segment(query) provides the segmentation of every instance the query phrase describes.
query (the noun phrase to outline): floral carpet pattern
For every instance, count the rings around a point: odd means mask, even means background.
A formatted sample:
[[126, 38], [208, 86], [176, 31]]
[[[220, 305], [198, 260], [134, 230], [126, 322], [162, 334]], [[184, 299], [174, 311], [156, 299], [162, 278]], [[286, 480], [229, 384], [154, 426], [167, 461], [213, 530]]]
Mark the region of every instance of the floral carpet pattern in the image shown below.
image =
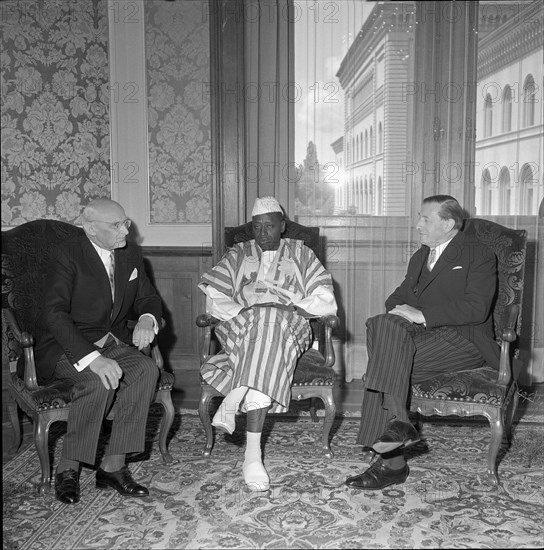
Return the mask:
[[[156, 439], [156, 419], [149, 417], [149, 445], [144, 454], [132, 457], [130, 467], [136, 479], [150, 488], [148, 499], [124, 499], [113, 491], [98, 491], [94, 485], [94, 471], [84, 468], [81, 475], [82, 496], [80, 504], [69, 506], [56, 501], [52, 492], [44, 496], [38, 495], [39, 461], [32, 446], [22, 451], [3, 467], [4, 511], [4, 548], [23, 550], [103, 549], [264, 548], [538, 548], [544, 539], [544, 464], [527, 450], [527, 443], [542, 439], [544, 427], [541, 423], [516, 424], [513, 447], [501, 449], [499, 467], [500, 486], [493, 486], [486, 477], [489, 425], [477, 423], [456, 424], [423, 423], [424, 442], [409, 452], [410, 475], [406, 483], [371, 492], [358, 491], [344, 486], [346, 477], [360, 472], [370, 464], [354, 443], [360, 419], [338, 416], [332, 431], [333, 460], [322, 457], [319, 448], [321, 428], [308, 417], [268, 419], [263, 438], [265, 442], [265, 462], [272, 482], [269, 492], [253, 493], [246, 489], [241, 473], [244, 451], [243, 426], [232, 436], [218, 435], [210, 458], [201, 458], [205, 438], [198, 416], [187, 412], [176, 416], [169, 448], [176, 461], [168, 466], [162, 462]], [[53, 450], [58, 457], [62, 433], [57, 434]]]

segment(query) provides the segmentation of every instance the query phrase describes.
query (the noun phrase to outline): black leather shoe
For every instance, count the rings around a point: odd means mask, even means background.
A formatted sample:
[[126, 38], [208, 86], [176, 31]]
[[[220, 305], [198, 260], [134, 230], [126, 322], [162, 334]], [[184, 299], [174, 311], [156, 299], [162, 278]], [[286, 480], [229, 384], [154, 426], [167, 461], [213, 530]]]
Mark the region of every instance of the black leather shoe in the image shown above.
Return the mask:
[[68, 469], [55, 475], [55, 495], [58, 501], [68, 504], [74, 504], [80, 501], [80, 496], [79, 473], [72, 469]]
[[368, 490], [380, 490], [388, 486], [395, 484], [401, 484], [405, 482], [409, 473], [409, 469], [407, 463], [403, 468], [395, 470], [386, 466], [382, 458], [380, 458], [375, 462], [364, 472], [356, 476], [349, 477], [345, 483], [348, 487], [357, 489]]
[[420, 441], [419, 434], [415, 427], [410, 423], [397, 420], [394, 420], [389, 422], [388, 426], [382, 435], [374, 442], [372, 446], [375, 452], [381, 454], [389, 452], [403, 446], [406, 447], [410, 446]]
[[96, 471], [96, 487], [99, 489], [103, 489], [112, 488], [116, 490], [123, 496], [136, 497], [140, 498], [149, 496], [149, 492], [147, 488], [135, 482], [128, 467], [125, 466], [116, 472], [107, 472], [100, 468]]

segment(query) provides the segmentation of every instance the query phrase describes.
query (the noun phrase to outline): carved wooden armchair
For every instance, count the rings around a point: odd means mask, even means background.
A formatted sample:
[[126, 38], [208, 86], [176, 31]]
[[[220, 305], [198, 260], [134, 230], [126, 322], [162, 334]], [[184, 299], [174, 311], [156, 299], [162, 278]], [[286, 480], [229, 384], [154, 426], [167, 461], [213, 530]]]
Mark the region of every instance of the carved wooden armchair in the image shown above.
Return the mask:
[[422, 383], [412, 385], [411, 409], [423, 415], [485, 416], [489, 420], [491, 431], [491, 438], [488, 454], [488, 474], [494, 482], [498, 483], [496, 461], [506, 425], [508, 439], [510, 439], [512, 423], [519, 399], [517, 380], [519, 374], [513, 366], [513, 359], [517, 358], [519, 351], [516, 347], [521, 327], [521, 311], [525, 264], [527, 231], [510, 229], [493, 222], [482, 219], [468, 219], [463, 230], [472, 235], [495, 252], [498, 262], [498, 294], [493, 310], [493, 315], [497, 344], [501, 347], [500, 366], [499, 372], [486, 365], [473, 371], [440, 375]]
[[[339, 323], [339, 318], [333, 315], [316, 319], [311, 321], [315, 344], [301, 356], [296, 367], [291, 392], [292, 400], [312, 399], [310, 409], [312, 420], [318, 422], [315, 405], [315, 398], [321, 399], [325, 409], [321, 447], [325, 457], [332, 458], [333, 454], [329, 445], [329, 434], [337, 411], [333, 395], [335, 353], [332, 344], [332, 331]], [[225, 397], [201, 378], [201, 395], [199, 405], [199, 415], [206, 434], [206, 442], [202, 456], [209, 457], [213, 446], [213, 432], [210, 413], [210, 403], [214, 397]], [[312, 249], [318, 258], [323, 262], [323, 256], [318, 227], [306, 227], [286, 219], [286, 230], [282, 237], [303, 240], [308, 247]], [[197, 325], [202, 328], [200, 364], [204, 365], [208, 357], [219, 350], [213, 350], [214, 342], [214, 327], [219, 322], [208, 314], [200, 314], [196, 320]], [[251, 222], [235, 227], [225, 227], [225, 245], [227, 249], [236, 243], [248, 241], [253, 238]]]
[[[3, 340], [7, 345], [6, 354], [11, 366], [18, 360], [24, 362], [24, 378], [19, 376], [15, 367], [11, 368], [9, 391], [13, 401], [6, 403], [15, 434], [13, 453], [21, 446], [21, 432], [17, 408], [18, 406], [32, 419], [34, 427], [34, 441], [41, 465], [41, 481], [39, 489], [42, 494], [50, 489], [51, 471], [48, 441], [50, 424], [59, 421], [67, 421], [71, 402], [71, 383], [56, 381], [41, 386], [37, 380], [33, 346], [37, 320], [41, 314], [40, 301], [48, 262], [54, 257], [54, 251], [57, 244], [83, 231], [79, 227], [63, 222], [50, 220], [30, 221], [2, 234], [2, 304]], [[167, 449], [167, 436], [174, 419], [174, 409], [171, 396], [174, 375], [164, 370], [163, 359], [157, 345], [153, 344], [147, 351], [154, 359], [161, 372], [154, 401], [163, 405], [164, 413], [160, 426], [159, 446], [164, 461], [169, 464], [173, 459]]]

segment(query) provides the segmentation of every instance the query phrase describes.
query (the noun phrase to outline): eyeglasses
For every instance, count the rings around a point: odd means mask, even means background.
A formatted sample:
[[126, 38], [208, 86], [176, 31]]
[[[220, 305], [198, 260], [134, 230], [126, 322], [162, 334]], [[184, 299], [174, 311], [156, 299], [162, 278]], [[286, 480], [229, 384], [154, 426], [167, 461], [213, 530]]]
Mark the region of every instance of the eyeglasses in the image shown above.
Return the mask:
[[113, 227], [116, 231], [120, 231], [122, 227], [129, 229], [132, 223], [131, 219], [126, 219], [121, 221], [115, 222], [109, 222], [101, 220], [90, 220], [92, 224], [92, 222], [98, 222], [107, 224]]

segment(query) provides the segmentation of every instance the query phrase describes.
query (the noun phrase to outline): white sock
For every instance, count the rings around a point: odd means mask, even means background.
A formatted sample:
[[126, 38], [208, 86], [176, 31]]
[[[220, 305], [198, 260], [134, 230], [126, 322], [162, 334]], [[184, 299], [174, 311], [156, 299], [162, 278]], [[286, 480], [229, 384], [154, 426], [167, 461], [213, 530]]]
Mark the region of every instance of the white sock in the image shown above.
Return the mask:
[[261, 433], [247, 432], [247, 439], [243, 469], [244, 479], [249, 489], [253, 491], [265, 491], [269, 489], [269, 477], [262, 462], [261, 443]]
[[225, 397], [213, 418], [212, 425], [217, 427], [225, 431], [230, 434], [235, 430], [235, 416], [240, 404], [248, 390], [248, 386], [240, 386], [230, 391]]

